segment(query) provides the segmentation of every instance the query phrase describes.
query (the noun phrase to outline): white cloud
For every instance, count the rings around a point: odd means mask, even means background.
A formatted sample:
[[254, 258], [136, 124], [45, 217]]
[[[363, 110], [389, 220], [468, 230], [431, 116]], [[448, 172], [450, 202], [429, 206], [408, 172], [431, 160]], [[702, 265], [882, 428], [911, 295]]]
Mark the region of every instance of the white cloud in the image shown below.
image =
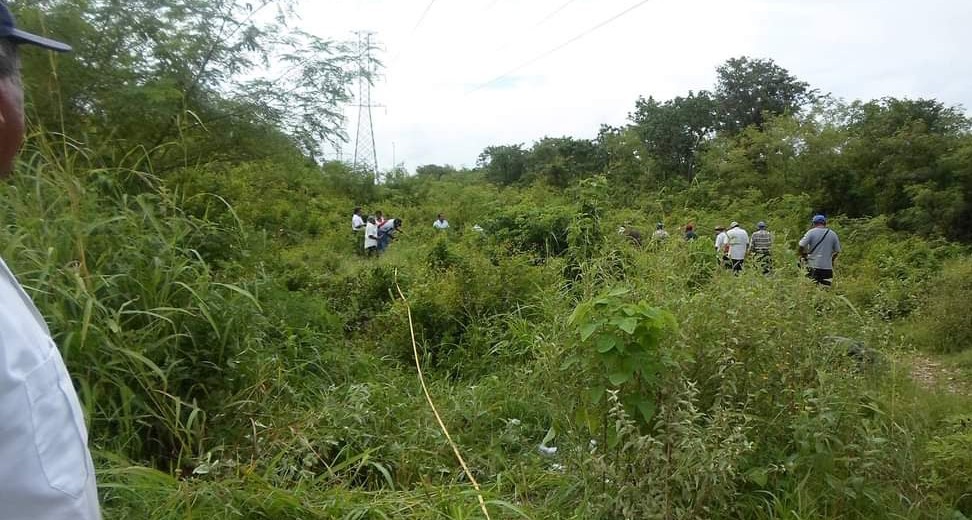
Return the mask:
[[[485, 146], [523, 142], [529, 144], [545, 135], [593, 137], [601, 124], [621, 125], [640, 94], [663, 99], [714, 86], [715, 68], [728, 58], [744, 55], [771, 58], [814, 87], [847, 99], [893, 96], [931, 97], [972, 108], [972, 63], [962, 55], [972, 44], [972, 2], [947, 0], [698, 0], [691, 2], [653, 0], [571, 44], [509, 74], [504, 75], [636, 4], [637, 0], [574, 0], [555, 16], [538, 25], [549, 14], [565, 4], [565, 0], [436, 0], [416, 30], [412, 31], [429, 0], [303, 0], [303, 28], [325, 38], [348, 39], [355, 30], [374, 30], [384, 49], [385, 75], [372, 92], [372, 102], [387, 105], [373, 112], [380, 167], [391, 167], [393, 141], [396, 160], [411, 168], [424, 164], [472, 165]], [[349, 111], [349, 133], [353, 138], [356, 111]], [[353, 152], [353, 142], [344, 151]]]

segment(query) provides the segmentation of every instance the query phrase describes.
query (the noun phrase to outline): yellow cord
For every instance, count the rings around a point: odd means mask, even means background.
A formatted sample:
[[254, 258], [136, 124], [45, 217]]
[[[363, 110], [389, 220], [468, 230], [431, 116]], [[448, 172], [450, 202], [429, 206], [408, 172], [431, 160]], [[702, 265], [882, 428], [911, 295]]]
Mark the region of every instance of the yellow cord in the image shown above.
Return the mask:
[[397, 270], [396, 272], [396, 288], [406, 308], [409, 324], [414, 357], [416, 367], [419, 379], [427, 401], [430, 406], [439, 425], [450, 445], [466, 476], [473, 485], [475, 489], [480, 507], [487, 520], [491, 520], [481, 490], [480, 486], [470, 471], [457, 446], [453, 440], [438, 411], [434, 403], [427, 386], [421, 366], [411, 313], [410, 306], [397, 281]]

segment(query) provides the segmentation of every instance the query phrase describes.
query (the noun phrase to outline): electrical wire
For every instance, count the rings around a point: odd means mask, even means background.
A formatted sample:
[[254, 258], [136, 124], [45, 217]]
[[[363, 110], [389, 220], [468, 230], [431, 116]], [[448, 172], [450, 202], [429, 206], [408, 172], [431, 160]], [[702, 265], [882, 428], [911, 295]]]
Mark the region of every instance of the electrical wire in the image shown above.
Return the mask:
[[568, 0], [555, 10], [547, 15], [533, 26], [533, 28], [539, 27], [562, 11], [576, 0]]
[[423, 12], [415, 25], [412, 30], [412, 36], [421, 25], [425, 19], [434, 4], [437, 0], [431, 0]]
[[[562, 11], [576, 0], [568, 0], [553, 11], [549, 13], [536, 23], [528, 30], [532, 31], [535, 30], [554, 17]], [[498, 52], [503, 50], [510, 46], [517, 39], [511, 38], [494, 50], [493, 52]]]
[[418, 20], [412, 29], [405, 43], [401, 48], [401, 49], [392, 60], [392, 64], [398, 61], [402, 53], [414, 36], [426, 18], [432, 7], [435, 4], [436, 0], [431, 0], [421, 14]]
[[573, 37], [561, 44], [519, 65], [488, 81], [478, 85], [466, 92], [467, 95], [493, 84], [524, 68], [537, 62], [579, 40], [593, 32], [624, 16], [652, 0], [644, 0], [603, 21], [591, 28]]

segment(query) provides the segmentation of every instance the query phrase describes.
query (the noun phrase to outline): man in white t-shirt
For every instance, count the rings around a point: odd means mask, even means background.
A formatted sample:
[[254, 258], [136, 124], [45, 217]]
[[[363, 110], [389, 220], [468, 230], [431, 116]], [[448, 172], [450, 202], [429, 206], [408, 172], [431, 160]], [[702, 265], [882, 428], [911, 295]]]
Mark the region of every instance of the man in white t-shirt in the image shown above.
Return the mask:
[[669, 234], [664, 228], [663, 223], [659, 222], [656, 225], [656, 229], [653, 233], [653, 239], [657, 241], [663, 241], [669, 239]]
[[364, 238], [364, 249], [367, 256], [371, 256], [377, 253], [378, 249], [378, 228], [375, 217], [369, 216], [365, 227]]
[[[100, 515], [94, 468], [87, 445], [88, 437], [82, 408], [60, 353], [43, 318], [5, 263], [0, 259], [0, 518], [7, 520], [98, 520]], [[0, 178], [12, 173], [14, 159], [24, 138], [24, 114], [22, 85], [20, 80], [18, 52], [21, 45], [32, 45], [63, 52], [71, 50], [67, 45], [18, 30], [5, 3], [0, 2]]]
[[449, 223], [441, 213], [437, 215], [437, 219], [434, 221], [433, 226], [436, 229], [441, 230], [445, 230], [449, 228]]
[[728, 254], [731, 261], [731, 267], [734, 273], [738, 273], [742, 270], [748, 249], [749, 241], [749, 237], [747, 232], [739, 226], [738, 222], [733, 221], [730, 225], [729, 229], [726, 233], [729, 250]]
[[365, 222], [361, 214], [363, 208], [357, 207], [353, 208], [352, 223], [352, 231], [355, 232], [362, 230], [365, 226]]

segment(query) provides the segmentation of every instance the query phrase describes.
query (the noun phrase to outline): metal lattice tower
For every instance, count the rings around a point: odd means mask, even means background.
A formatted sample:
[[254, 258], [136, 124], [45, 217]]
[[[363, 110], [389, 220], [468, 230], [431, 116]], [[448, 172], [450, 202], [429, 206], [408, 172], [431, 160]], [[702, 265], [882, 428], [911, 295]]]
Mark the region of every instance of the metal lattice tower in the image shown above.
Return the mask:
[[358, 117], [353, 160], [353, 168], [358, 171], [366, 171], [372, 173], [376, 182], [380, 182], [371, 110], [371, 84], [373, 69], [371, 57], [371, 42], [372, 32], [358, 32], [359, 61], [358, 100]]

